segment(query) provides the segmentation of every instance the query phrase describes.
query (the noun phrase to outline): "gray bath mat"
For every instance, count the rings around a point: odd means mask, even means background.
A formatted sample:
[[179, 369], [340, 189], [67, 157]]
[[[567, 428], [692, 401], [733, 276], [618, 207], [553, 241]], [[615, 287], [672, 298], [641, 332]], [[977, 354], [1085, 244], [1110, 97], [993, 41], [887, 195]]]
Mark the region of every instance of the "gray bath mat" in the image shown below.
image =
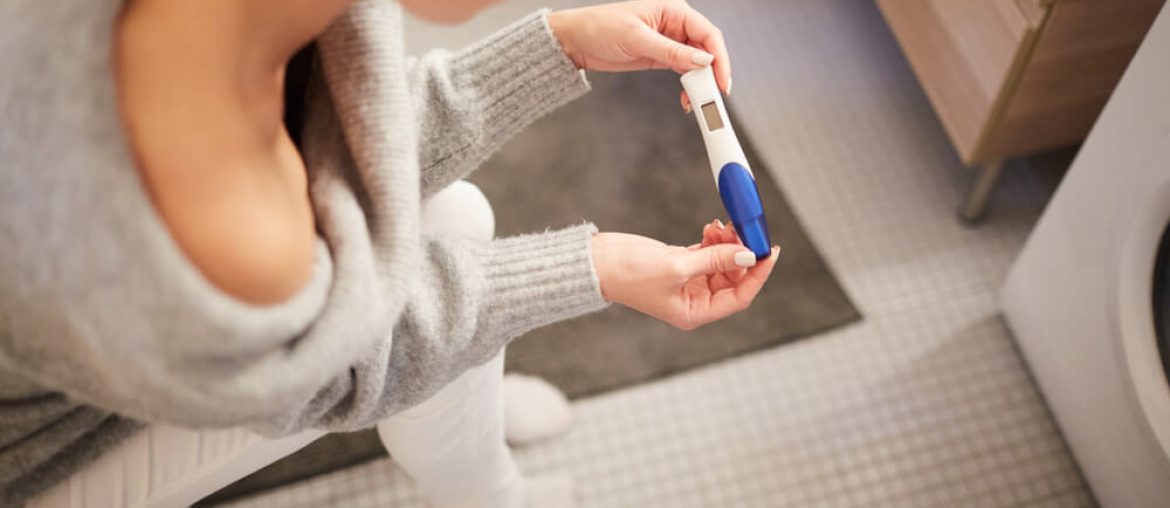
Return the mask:
[[[702, 225], [716, 218], [726, 219], [712, 178], [696, 120], [680, 111], [678, 75], [666, 72], [590, 75], [595, 91], [529, 127], [471, 177], [492, 201], [500, 237], [592, 220], [601, 230], [642, 234], [671, 244], [688, 245], [699, 240]], [[552, 325], [519, 338], [508, 348], [507, 369], [542, 376], [574, 397], [581, 397], [647, 381], [734, 356], [790, 342], [858, 319], [859, 315], [802, 228], [799, 221], [748, 142], [746, 131], [736, 128], [755, 173], [774, 242], [784, 248], [774, 274], [749, 311], [691, 332], [683, 332], [620, 306], [584, 318]], [[331, 435], [219, 492], [207, 501], [222, 501], [331, 471], [385, 455], [373, 431]]]

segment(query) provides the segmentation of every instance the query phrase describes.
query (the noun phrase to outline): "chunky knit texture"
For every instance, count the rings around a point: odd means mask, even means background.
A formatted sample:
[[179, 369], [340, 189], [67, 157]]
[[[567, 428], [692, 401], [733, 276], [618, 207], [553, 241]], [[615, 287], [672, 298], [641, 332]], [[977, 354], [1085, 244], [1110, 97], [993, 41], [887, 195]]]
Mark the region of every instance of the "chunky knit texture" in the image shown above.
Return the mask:
[[274, 436], [313, 427], [339, 431], [362, 428], [427, 398], [460, 373], [493, 357], [509, 340], [533, 328], [605, 307], [590, 257], [592, 225], [488, 242], [431, 235], [419, 229], [420, 200], [469, 173], [505, 140], [543, 114], [589, 90], [587, 82], [561, 51], [543, 13], [535, 13], [463, 52], [433, 52], [415, 61], [404, 57], [399, 6], [386, 0], [360, 0], [317, 40], [318, 60], [309, 89], [302, 143], [319, 238], [313, 277], [296, 296], [278, 305], [258, 307], [235, 300], [209, 284], [179, 251], [153, 207], [135, 168], [118, 116], [110, 53], [114, 22], [122, 0], [67, 1], [7, 0], [0, 7], [0, 166], [0, 505], [13, 505], [60, 479], [135, 430], [142, 421], [201, 427], [243, 425]]

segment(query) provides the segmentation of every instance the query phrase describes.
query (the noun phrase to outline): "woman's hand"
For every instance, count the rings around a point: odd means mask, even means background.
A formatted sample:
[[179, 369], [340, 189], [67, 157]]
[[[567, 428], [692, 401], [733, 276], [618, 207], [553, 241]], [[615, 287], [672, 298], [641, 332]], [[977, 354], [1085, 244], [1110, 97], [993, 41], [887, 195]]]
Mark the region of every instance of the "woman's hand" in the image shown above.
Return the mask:
[[703, 242], [688, 247], [670, 246], [658, 241], [640, 236], [620, 233], [599, 233], [593, 237], [593, 260], [605, 299], [622, 304], [684, 330], [690, 330], [747, 309], [773, 270], [779, 251], [779, 247], [773, 247], [772, 255], [758, 263], [753, 253], [741, 244], [733, 229], [716, 221], [704, 227]]
[[[669, 68], [681, 73], [713, 64], [718, 87], [728, 95], [731, 90], [731, 67], [722, 32], [705, 17], [682, 0], [637, 0], [554, 12], [549, 15], [549, 23], [570, 59], [580, 68], [601, 71], [625, 71]], [[684, 93], [682, 97], [683, 107], [689, 109], [689, 102]]]

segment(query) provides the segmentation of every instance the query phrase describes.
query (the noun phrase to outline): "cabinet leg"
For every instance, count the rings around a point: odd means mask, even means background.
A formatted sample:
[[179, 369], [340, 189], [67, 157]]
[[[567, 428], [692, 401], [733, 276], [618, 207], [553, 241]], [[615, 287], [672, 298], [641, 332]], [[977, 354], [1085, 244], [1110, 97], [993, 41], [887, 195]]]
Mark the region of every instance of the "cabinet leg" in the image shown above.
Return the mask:
[[978, 169], [979, 173], [974, 183], [965, 197], [959, 209], [959, 216], [962, 221], [968, 224], [977, 224], [985, 214], [990, 197], [999, 180], [1005, 165], [1005, 161], [998, 160], [984, 164]]

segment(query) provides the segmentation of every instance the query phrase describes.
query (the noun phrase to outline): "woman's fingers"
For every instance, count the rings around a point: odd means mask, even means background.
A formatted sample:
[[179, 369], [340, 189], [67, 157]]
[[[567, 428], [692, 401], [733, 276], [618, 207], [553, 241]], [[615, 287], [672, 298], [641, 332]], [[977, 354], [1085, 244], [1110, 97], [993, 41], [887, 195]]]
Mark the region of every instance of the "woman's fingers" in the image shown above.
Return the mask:
[[743, 277], [732, 287], [713, 292], [708, 307], [709, 314], [706, 322], [718, 320], [748, 308], [761, 289], [773, 270], [779, 253], [779, 248], [774, 246], [771, 256], [761, 261], [755, 266], [747, 270]]
[[702, 246], [707, 246], [722, 243], [740, 244], [738, 237], [733, 227], [729, 224], [725, 224], [721, 221], [717, 219], [712, 222], [705, 225], [702, 231]]
[[693, 8], [686, 6], [687, 12], [684, 21], [684, 29], [689, 42], [696, 43], [708, 53], [714, 56], [713, 64], [717, 83], [726, 95], [731, 93], [731, 65], [723, 34], [710, 20]]
[[739, 270], [730, 271], [723, 274], [734, 284], [738, 284], [741, 279], [746, 275], [748, 269], [741, 269]]
[[715, 56], [702, 49], [696, 48], [670, 38], [649, 27], [642, 25], [632, 39], [633, 41], [630, 51], [642, 57], [649, 58], [657, 63], [656, 67], [669, 68], [681, 73], [701, 68], [711, 64], [715, 60]]
[[737, 233], [734, 227], [730, 224], [729, 224], [721, 230], [722, 236], [721, 238], [724, 243], [740, 243]]
[[755, 265], [756, 261], [755, 256], [751, 251], [740, 245], [726, 244], [717, 244], [694, 251], [688, 251], [681, 253], [678, 264], [679, 275], [689, 279], [694, 277], [736, 270]]
[[705, 225], [702, 232], [702, 246], [706, 247], [720, 243], [722, 243], [722, 234], [719, 228], [718, 221], [714, 221]]
[[745, 306], [751, 302], [759, 292], [772, 272], [780, 253], [780, 246], [774, 246], [769, 257], [761, 261], [755, 266], [747, 270], [743, 277], [738, 281], [734, 291], [736, 300], [744, 304]]
[[722, 223], [717, 219], [707, 224], [703, 227], [703, 245], [704, 247], [721, 243], [725, 243], [723, 240]]
[[[741, 244], [737, 233], [732, 224], [727, 224], [721, 231], [721, 243], [736, 244]], [[734, 284], [738, 283], [740, 279], [741, 279], [747, 271], [742, 269], [726, 272], [724, 275]]]
[[[669, 68], [681, 73], [713, 65], [717, 83], [724, 93], [729, 93], [731, 88], [731, 66], [723, 35], [707, 18], [681, 0], [659, 0], [640, 2], [624, 2], [552, 12], [548, 18], [550, 26], [570, 59], [580, 68], [603, 71], [625, 71], [652, 68]], [[688, 101], [680, 99], [684, 107]]]
[[735, 272], [727, 272], [723, 273], [719, 273], [708, 276], [708, 285], [709, 289], [712, 293], [735, 287], [735, 283], [731, 281], [730, 277], [728, 275]]
[[[703, 237], [701, 242], [687, 247], [688, 251], [693, 252], [719, 245], [732, 246], [730, 263], [725, 259], [721, 261], [708, 258], [706, 262], [708, 266], [715, 266], [714, 272], [704, 275], [709, 291], [713, 293], [725, 290], [734, 289], [748, 272], [744, 267], [749, 262], [754, 262], [754, 255], [735, 248], [740, 245], [734, 228], [717, 219], [704, 225], [702, 233]], [[751, 260], [745, 259], [750, 256]]]

